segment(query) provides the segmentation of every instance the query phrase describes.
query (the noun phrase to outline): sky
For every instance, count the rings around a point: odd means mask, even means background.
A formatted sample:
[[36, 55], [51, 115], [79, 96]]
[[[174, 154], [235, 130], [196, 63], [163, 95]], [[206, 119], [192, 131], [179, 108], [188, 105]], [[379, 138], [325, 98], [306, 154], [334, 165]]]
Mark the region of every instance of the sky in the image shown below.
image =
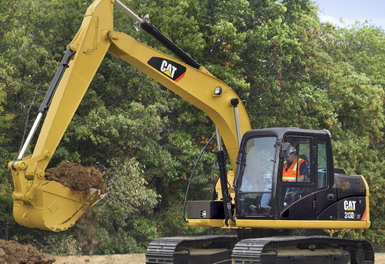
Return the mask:
[[330, 22], [335, 24], [342, 25], [339, 20], [342, 19], [346, 25], [354, 24], [355, 21], [365, 22], [366, 19], [369, 24], [375, 25], [380, 27], [385, 30], [385, 0], [313, 0], [319, 7], [319, 14], [321, 21], [326, 22]]

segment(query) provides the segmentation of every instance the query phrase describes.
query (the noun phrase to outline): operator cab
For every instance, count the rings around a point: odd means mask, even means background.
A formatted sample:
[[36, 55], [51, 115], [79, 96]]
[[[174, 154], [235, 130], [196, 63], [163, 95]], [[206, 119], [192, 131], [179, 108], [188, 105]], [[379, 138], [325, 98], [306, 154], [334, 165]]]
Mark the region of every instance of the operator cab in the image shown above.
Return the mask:
[[[323, 190], [330, 189], [334, 183], [333, 163], [329, 130], [308, 130], [293, 128], [271, 128], [251, 130], [244, 135], [240, 149], [238, 160], [239, 161], [235, 185], [236, 197], [237, 219], [259, 219], [263, 218], [272, 219], [316, 219], [316, 212], [314, 206], [317, 196], [311, 195]], [[296, 203], [300, 203], [300, 215], [296, 212], [292, 213]]]
[[[204, 226], [223, 226], [229, 219], [226, 215], [231, 215], [237, 227], [246, 228], [368, 228], [370, 224], [368, 195], [369, 191], [366, 181], [362, 176], [346, 174], [342, 169], [334, 169], [330, 133], [326, 130], [309, 130], [294, 128], [269, 128], [250, 130], [244, 134], [237, 159], [237, 169], [235, 176], [234, 189], [230, 191], [235, 197], [235, 201], [231, 206], [220, 196], [208, 201], [191, 201], [188, 205], [188, 213], [189, 225]], [[279, 220], [277, 221], [262, 221], [264, 220]]]

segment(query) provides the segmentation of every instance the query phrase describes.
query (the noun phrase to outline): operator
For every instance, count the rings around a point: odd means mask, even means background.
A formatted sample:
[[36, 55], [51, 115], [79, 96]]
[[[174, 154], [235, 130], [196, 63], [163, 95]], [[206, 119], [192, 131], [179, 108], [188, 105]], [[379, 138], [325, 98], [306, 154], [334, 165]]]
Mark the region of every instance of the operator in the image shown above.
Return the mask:
[[296, 156], [296, 150], [294, 146], [290, 145], [290, 152], [289, 156], [285, 162], [283, 167], [282, 180], [282, 181], [287, 182], [305, 182], [307, 177], [309, 173], [309, 170], [307, 161]]

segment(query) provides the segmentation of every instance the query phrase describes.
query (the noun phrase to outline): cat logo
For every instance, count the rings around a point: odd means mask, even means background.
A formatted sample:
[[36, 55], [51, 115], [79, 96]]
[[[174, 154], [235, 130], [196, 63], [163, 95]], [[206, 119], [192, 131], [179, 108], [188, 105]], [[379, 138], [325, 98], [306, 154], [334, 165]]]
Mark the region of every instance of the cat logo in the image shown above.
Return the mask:
[[168, 77], [177, 82], [181, 80], [184, 76], [187, 68], [173, 61], [166, 59], [158, 57], [152, 57], [148, 62], [149, 66], [150, 65]]
[[165, 60], [163, 60], [161, 66], [160, 71], [162, 72], [171, 78], [173, 78], [177, 69], [177, 68], [170, 63], [169, 63]]
[[345, 200], [344, 203], [344, 210], [349, 211], [355, 211], [356, 209], [356, 201], [351, 201]]

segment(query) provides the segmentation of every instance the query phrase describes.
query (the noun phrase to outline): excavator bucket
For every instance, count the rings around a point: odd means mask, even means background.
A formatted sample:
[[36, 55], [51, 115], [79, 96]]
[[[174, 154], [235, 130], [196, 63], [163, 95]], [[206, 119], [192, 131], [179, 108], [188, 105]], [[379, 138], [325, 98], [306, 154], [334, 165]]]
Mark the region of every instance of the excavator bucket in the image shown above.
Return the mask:
[[54, 231], [63, 231], [74, 225], [79, 218], [81, 216], [106, 195], [99, 190], [95, 189], [91, 189], [84, 191], [76, 191], [66, 187], [60, 183], [55, 181], [47, 181], [45, 180], [34, 187], [33, 195], [28, 196], [23, 199], [16, 199], [15, 194], [14, 197], [13, 216], [18, 224], [28, 227]]
[[[8, 166], [12, 173], [15, 189], [13, 196], [14, 203], [13, 208], [14, 219], [21, 225], [32, 228], [55, 231], [63, 231], [73, 226], [82, 215], [104, 197], [107, 193], [103, 180], [102, 175], [99, 171], [91, 167], [84, 167], [77, 164], [67, 162], [63, 162], [57, 167], [36, 173], [34, 177], [28, 175], [25, 161], [17, 161], [15, 162], [10, 162]], [[69, 187], [62, 184], [67, 184], [66, 180], [71, 182], [75, 177], [78, 181], [74, 181], [77, 185], [68, 185]], [[102, 189], [89, 188], [89, 186], [96, 186]], [[80, 181], [84, 183], [79, 185]], [[28, 160], [28, 156], [27, 158], [22, 160]]]

